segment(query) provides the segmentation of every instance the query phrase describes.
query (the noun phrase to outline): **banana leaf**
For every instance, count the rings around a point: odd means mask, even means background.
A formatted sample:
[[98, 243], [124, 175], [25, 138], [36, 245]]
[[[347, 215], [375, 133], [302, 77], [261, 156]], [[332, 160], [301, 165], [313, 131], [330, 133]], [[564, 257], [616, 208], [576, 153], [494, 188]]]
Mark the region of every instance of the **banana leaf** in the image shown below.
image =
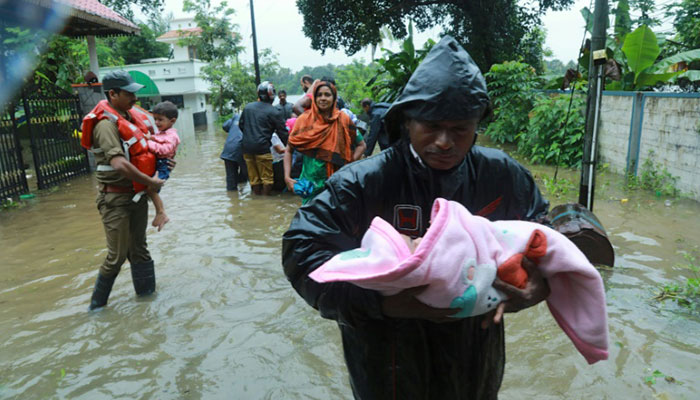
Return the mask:
[[700, 70], [689, 70], [684, 72], [683, 72], [678, 75], [677, 78], [685, 78], [690, 80], [691, 81], [700, 81]]
[[628, 65], [635, 75], [635, 86], [640, 74], [645, 70], [653, 65], [660, 52], [656, 36], [647, 25], [642, 25], [626, 36], [622, 49], [626, 57]]
[[690, 51], [681, 52], [669, 57], [665, 58], [654, 64], [653, 68], [654, 72], [664, 72], [671, 66], [679, 62], [684, 62], [689, 63], [693, 61], [700, 60], [700, 49], [688, 50]]
[[655, 74], [653, 73], [642, 72], [642, 73], [638, 75], [635, 81], [635, 89], [639, 90], [646, 86], [652, 86], [659, 82], [667, 82], [674, 77], [680, 74], [680, 72], [675, 72]]

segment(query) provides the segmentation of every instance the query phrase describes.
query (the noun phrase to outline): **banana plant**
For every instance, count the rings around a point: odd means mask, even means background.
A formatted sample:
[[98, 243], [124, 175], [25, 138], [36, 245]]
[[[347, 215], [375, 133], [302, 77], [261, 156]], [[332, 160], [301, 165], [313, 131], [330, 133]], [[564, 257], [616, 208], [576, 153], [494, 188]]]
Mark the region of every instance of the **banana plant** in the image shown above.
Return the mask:
[[636, 29], [625, 36], [622, 51], [625, 56], [621, 63], [623, 71], [623, 79], [619, 82], [614, 82], [608, 86], [609, 89], [638, 90], [651, 86], [659, 82], [668, 82], [682, 75], [692, 80], [699, 74], [694, 71], [674, 71], [672, 67], [682, 62], [689, 63], [696, 60], [700, 60], [700, 49], [682, 52], [658, 61], [658, 57], [661, 52], [656, 36], [647, 25], [641, 25]]

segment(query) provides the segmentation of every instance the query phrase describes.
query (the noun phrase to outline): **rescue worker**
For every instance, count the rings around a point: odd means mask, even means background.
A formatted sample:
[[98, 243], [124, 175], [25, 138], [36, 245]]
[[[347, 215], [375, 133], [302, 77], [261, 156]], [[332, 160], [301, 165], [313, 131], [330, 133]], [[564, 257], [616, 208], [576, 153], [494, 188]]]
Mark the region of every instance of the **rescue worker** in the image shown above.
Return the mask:
[[[142, 145], [140, 139], [150, 123], [142, 112], [130, 111], [136, 102], [135, 92], [142, 88], [125, 70], [106, 73], [103, 79], [103, 86], [108, 102], [102, 101], [83, 119], [83, 146], [94, 152], [96, 163], [96, 178], [100, 186], [96, 201], [106, 235], [108, 253], [100, 268], [90, 303], [90, 310], [105, 306], [117, 276], [126, 258], [130, 261], [133, 284], [136, 294], [140, 296], [155, 292], [154, 263], [147, 248], [146, 235], [148, 212], [147, 195], [135, 195], [138, 187], [141, 194], [146, 185], [159, 190], [165, 181], [152, 176], [155, 171], [155, 158], [145, 145], [145, 153], [135, 154], [133, 150]], [[147, 174], [140, 170], [135, 163], [138, 155], [146, 158]], [[152, 171], [150, 165], [149, 154], [152, 159]], [[124, 145], [132, 141], [131, 147]]]
[[497, 281], [493, 285], [509, 296], [493, 313], [478, 317], [459, 319], [450, 318], [458, 309], [433, 309], [414, 298], [426, 287], [410, 288], [395, 295], [384, 297], [377, 292], [342, 282], [320, 284], [309, 278], [308, 274], [338, 253], [358, 247], [373, 218], [378, 216], [392, 223], [399, 232], [414, 238], [423, 236], [429, 226], [431, 206], [437, 197], [458, 201], [473, 213], [493, 220], [508, 219], [538, 220], [546, 215], [548, 206], [527, 170], [500, 150], [474, 146], [477, 124], [490, 107], [485, 80], [473, 60], [453, 38], [445, 36], [426, 56], [386, 115], [387, 130], [393, 146], [378, 155], [345, 166], [328, 179], [322, 192], [309, 203], [299, 209], [283, 239], [282, 259], [285, 273], [295, 290], [325, 318], [335, 320], [339, 327], [352, 390], [356, 399], [496, 399], [503, 376], [505, 357], [504, 328], [500, 322], [503, 312], [514, 312], [538, 303], [548, 296], [548, 285], [528, 259], [522, 265], [531, 272], [524, 290]]

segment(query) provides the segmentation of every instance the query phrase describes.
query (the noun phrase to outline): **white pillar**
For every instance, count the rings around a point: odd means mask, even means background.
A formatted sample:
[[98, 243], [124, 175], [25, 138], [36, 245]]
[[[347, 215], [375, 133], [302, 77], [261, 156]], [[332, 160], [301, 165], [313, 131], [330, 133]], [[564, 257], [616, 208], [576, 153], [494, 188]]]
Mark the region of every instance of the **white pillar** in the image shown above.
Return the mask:
[[90, 70], [99, 78], [99, 65], [97, 55], [96, 44], [94, 35], [88, 35], [87, 38], [88, 49], [90, 65]]

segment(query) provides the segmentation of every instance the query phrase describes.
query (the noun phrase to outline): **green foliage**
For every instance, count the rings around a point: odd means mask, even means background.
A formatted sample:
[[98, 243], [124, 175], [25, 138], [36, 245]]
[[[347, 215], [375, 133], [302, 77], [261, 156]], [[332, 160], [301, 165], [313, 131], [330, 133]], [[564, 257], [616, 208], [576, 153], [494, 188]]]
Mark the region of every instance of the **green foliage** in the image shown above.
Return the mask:
[[[235, 11], [228, 7], [227, 1], [223, 1], [213, 8], [209, 0], [184, 0], [183, 11], [195, 14], [194, 21], [201, 30], [199, 34], [183, 35], [179, 41], [179, 45], [194, 47], [199, 58], [210, 63], [202, 71], [204, 78], [211, 83], [211, 102], [220, 114], [224, 114], [232, 100], [239, 107], [255, 99], [255, 89], [254, 78], [249, 74], [249, 70], [237, 61], [238, 55], [244, 48], [240, 46], [241, 36], [236, 32], [237, 26], [230, 22], [230, 17]], [[265, 55], [269, 58], [272, 53], [268, 51]]]
[[627, 63], [629, 67], [635, 76], [635, 84], [639, 76], [644, 70], [653, 65], [657, 57], [660, 53], [660, 49], [657, 42], [656, 37], [648, 26], [642, 25], [626, 36], [622, 49], [626, 57]]
[[[40, 57], [35, 72], [36, 79], [45, 79], [68, 91], [72, 90], [70, 84], [83, 82], [83, 77], [89, 68], [89, 57], [86, 39], [74, 39], [59, 35], [54, 35], [48, 43]], [[104, 65], [118, 65], [123, 64], [123, 60], [116, 54], [113, 48], [100, 41], [96, 41], [96, 47], [98, 58]]]
[[669, 299], [673, 300], [679, 305], [693, 311], [699, 310], [700, 302], [700, 261], [698, 259], [697, 250], [693, 252], [685, 252], [684, 257], [687, 262], [675, 266], [685, 270], [690, 275], [683, 281], [666, 284], [658, 289], [655, 299], [659, 301], [663, 301]]
[[384, 102], [393, 102], [400, 94], [415, 70], [436, 42], [429, 39], [420, 50], [416, 50], [413, 41], [413, 33], [412, 24], [409, 24], [409, 34], [402, 44], [402, 50], [398, 52], [393, 52], [385, 48], [381, 48], [384, 54], [382, 58], [375, 60], [379, 67], [375, 76], [367, 82], [367, 86], [370, 86], [375, 98]]
[[375, 64], [366, 65], [356, 60], [353, 63], [337, 67], [336, 80], [339, 86], [339, 94], [345, 101], [348, 107], [356, 114], [363, 112], [360, 105], [361, 100], [365, 98], [372, 98], [373, 93], [371, 89], [365, 85], [371, 78], [377, 74], [379, 67]]
[[570, 6], [574, 0], [539, 0], [531, 2], [520, 2], [512, 0], [474, 1], [441, 0], [424, 2], [397, 0], [369, 0], [365, 1], [347, 0], [297, 0], [297, 6], [304, 19], [303, 27], [305, 35], [311, 39], [311, 47], [317, 50], [336, 49], [344, 48], [349, 56], [366, 47], [381, 42], [382, 27], [388, 27], [395, 39], [404, 39], [408, 34], [405, 20], [411, 20], [419, 31], [424, 31], [432, 27], [441, 26], [444, 33], [454, 36], [467, 50], [483, 71], [487, 71], [492, 64], [519, 57], [531, 62], [542, 60], [542, 48], [537, 46], [538, 37], [527, 35], [539, 26], [539, 17], [549, 10], [561, 10]]
[[[700, 49], [677, 53], [656, 62], [662, 51], [659, 45], [659, 38], [646, 25], [642, 25], [625, 36], [621, 49], [622, 56], [614, 49], [608, 48], [610, 54], [614, 54], [621, 69], [622, 80], [618, 82], [612, 82], [606, 86], [608, 90], [641, 90], [655, 85], [660, 82], [667, 82], [675, 80], [683, 71], [669, 71], [669, 67], [679, 63], [685, 63], [689, 64], [696, 61], [700, 61]], [[689, 73], [686, 77], [696, 77]]]
[[[102, 39], [103, 42], [114, 49], [114, 57], [123, 60], [123, 64], [138, 64], [143, 59], [163, 57], [170, 57], [170, 46], [166, 43], [157, 42], [156, 38], [167, 31], [169, 22], [169, 18], [159, 18], [150, 20], [146, 23], [139, 23], [140, 33], [137, 35], [114, 38], [110, 38]], [[109, 60], [105, 60], [100, 59], [101, 64], [109, 66]]]
[[653, 191], [658, 196], [670, 196], [675, 197], [680, 195], [680, 192], [676, 186], [676, 184], [679, 178], [670, 174], [666, 168], [661, 165], [654, 162], [655, 152], [650, 150], [647, 157], [642, 166], [641, 173], [637, 176], [630, 174], [627, 177], [627, 188], [632, 190], [643, 189]]
[[669, 4], [666, 8], [666, 16], [673, 18], [674, 31], [676, 32], [675, 40], [680, 44], [683, 50], [700, 48], [700, 2], [696, 0], [682, 0]]
[[[539, 97], [530, 113], [529, 123], [526, 131], [519, 134], [518, 141], [518, 151], [529, 158], [532, 163], [555, 164], [570, 166], [579, 166], [583, 155], [583, 149], [585, 96], [575, 95], [572, 100], [570, 95], [562, 95], [547, 97]], [[572, 103], [565, 132], [564, 127], [566, 120], [567, 112], [570, 100]]]
[[184, 35], [179, 41], [179, 45], [196, 47], [197, 53], [197, 58], [208, 62], [220, 60], [224, 61], [236, 58], [243, 48], [240, 44], [241, 38], [237, 31], [237, 25], [230, 22], [231, 16], [235, 11], [228, 7], [227, 1], [223, 1], [213, 8], [210, 0], [184, 0], [183, 7], [184, 12], [194, 13], [194, 21], [201, 30], [199, 34]]
[[494, 121], [488, 127], [485, 134], [498, 143], [514, 142], [519, 134], [527, 129], [529, 119], [528, 115], [534, 104], [534, 89], [539, 85], [539, 81], [533, 68], [527, 64], [515, 61], [507, 61], [501, 64], [494, 64], [486, 75], [488, 88], [494, 109]]
[[575, 190], [576, 190], [576, 184], [570, 180], [565, 178], [561, 178], [555, 179], [548, 176], [544, 176], [542, 180], [543, 186], [548, 198], [556, 197], [557, 199], [563, 197], [567, 196], [567, 194]]
[[151, 18], [160, 14], [163, 10], [164, 0], [101, 0], [99, 1], [133, 22], [134, 18], [133, 6], [134, 6], [147, 16]]

